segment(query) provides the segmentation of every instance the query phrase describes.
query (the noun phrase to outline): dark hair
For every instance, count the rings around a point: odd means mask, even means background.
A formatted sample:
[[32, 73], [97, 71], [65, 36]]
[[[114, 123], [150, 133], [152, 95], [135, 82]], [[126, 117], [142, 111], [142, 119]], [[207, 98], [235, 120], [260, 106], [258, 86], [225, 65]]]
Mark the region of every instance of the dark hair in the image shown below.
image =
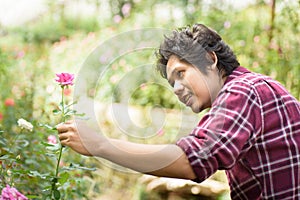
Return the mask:
[[228, 45], [223, 42], [221, 37], [217, 33], [217, 32], [209, 28], [202, 24], [195, 24], [191, 29], [189, 26], [173, 31], [170, 37], [165, 36], [165, 38], [156, 54], [158, 59], [156, 68], [164, 78], [167, 78], [166, 71], [166, 66], [169, 59], [171, 55], [176, 55], [181, 59], [197, 67], [201, 72], [206, 73], [207, 67], [214, 63], [214, 62], [208, 54], [214, 52], [218, 58], [217, 67], [220, 72], [224, 72], [224, 75], [227, 76], [232, 73], [233, 70], [240, 65], [235, 56], [233, 52]]

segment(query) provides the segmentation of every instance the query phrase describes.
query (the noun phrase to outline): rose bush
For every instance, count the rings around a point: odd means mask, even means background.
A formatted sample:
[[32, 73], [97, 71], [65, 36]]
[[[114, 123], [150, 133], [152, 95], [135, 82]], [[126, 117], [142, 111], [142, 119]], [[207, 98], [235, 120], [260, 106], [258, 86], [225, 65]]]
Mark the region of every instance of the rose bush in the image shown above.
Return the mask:
[[[69, 150], [67, 148], [63, 148], [57, 139], [55, 125], [59, 123], [64, 122], [70, 117], [79, 114], [71, 108], [74, 103], [70, 100], [70, 90], [69, 86], [73, 85], [74, 75], [67, 73], [56, 74], [56, 80], [61, 89], [61, 99], [59, 103], [54, 105], [52, 114], [44, 113], [44, 117], [37, 120], [30, 118], [31, 123], [26, 117], [22, 117], [17, 120], [15, 118], [20, 106], [20, 101], [15, 102], [12, 98], [3, 103], [7, 110], [5, 117], [6, 123], [0, 125], [0, 191], [2, 190], [1, 200], [23, 199], [56, 199], [72, 199], [85, 196], [83, 192], [86, 189], [85, 182], [82, 178], [83, 174], [81, 169], [90, 170], [94, 170], [93, 168], [81, 167], [83, 163], [84, 159], [77, 160], [79, 155], [69, 156], [73, 154], [68, 151], [68, 157], [62, 162], [62, 153]], [[46, 118], [50, 119], [51, 124], [42, 123]], [[79, 164], [67, 164], [70, 160], [81, 163]], [[68, 177], [74, 177], [71, 179]], [[22, 197], [20, 194], [24, 194]], [[60, 117], [55, 117], [57, 115]]]
[[2, 189], [2, 194], [1, 192], [0, 200], [28, 200], [28, 198], [19, 192], [16, 188], [12, 187], [11, 187], [8, 185], [6, 185], [6, 187]]
[[[60, 84], [62, 89], [60, 106], [60, 110], [56, 111], [56, 113], [60, 113], [62, 119], [60, 120], [64, 123], [66, 120], [67, 115], [69, 111], [69, 108], [65, 106], [65, 101], [64, 97], [65, 93], [64, 91], [69, 85], [73, 85], [74, 75], [69, 73], [59, 73], [61, 74], [56, 74], [57, 78], [54, 80]], [[53, 198], [57, 200], [61, 198], [61, 195], [58, 189], [59, 183], [58, 181], [60, 177], [59, 176], [59, 168], [61, 160], [62, 153], [63, 147], [60, 143], [58, 143], [59, 151], [57, 161], [54, 178], [51, 179], [52, 184], [51, 185], [50, 197], [51, 199]]]
[[[44, 197], [57, 200], [65, 198], [68, 194], [61, 194], [62, 189], [70, 184], [71, 180], [69, 180], [70, 175], [68, 172], [69, 170], [80, 169], [90, 170], [94, 170], [93, 168], [81, 167], [77, 164], [73, 164], [71, 163], [69, 167], [63, 166], [62, 165], [63, 162], [61, 161], [62, 155], [64, 148], [54, 135], [49, 135], [47, 139], [48, 143], [44, 143], [44, 144], [48, 150], [53, 151], [50, 153], [48, 153], [49, 156], [56, 157], [56, 165], [54, 174], [47, 177], [51, 184], [51, 186], [47, 187], [45, 191], [51, 191]], [[66, 93], [65, 90], [70, 86], [74, 84], [73, 82], [74, 78], [74, 74], [66, 73], [60, 73], [55, 75], [58, 77], [54, 80], [60, 85], [62, 90], [61, 93], [61, 100], [59, 104], [58, 109], [53, 110], [53, 113], [60, 115], [60, 122], [63, 123], [70, 117], [75, 116], [82, 116], [82, 114], [79, 114], [70, 107], [76, 103], [72, 102], [67, 104], [65, 97]], [[43, 125], [52, 131], [57, 129], [48, 125]]]

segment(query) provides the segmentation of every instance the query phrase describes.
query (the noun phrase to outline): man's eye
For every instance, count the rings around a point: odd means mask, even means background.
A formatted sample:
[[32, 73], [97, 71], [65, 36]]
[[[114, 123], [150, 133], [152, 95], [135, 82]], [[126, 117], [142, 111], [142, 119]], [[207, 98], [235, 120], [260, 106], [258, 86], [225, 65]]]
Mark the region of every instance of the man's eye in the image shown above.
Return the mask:
[[181, 78], [182, 76], [183, 78], [184, 72], [182, 71], [178, 71], [177, 74], [177, 76]]

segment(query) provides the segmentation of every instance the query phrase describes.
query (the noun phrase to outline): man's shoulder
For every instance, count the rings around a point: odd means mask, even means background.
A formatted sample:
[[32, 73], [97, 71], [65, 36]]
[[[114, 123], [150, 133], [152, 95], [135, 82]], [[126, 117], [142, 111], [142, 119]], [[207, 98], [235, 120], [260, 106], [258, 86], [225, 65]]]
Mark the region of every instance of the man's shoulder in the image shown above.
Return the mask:
[[233, 73], [233, 77], [231, 77], [231, 80], [226, 83], [223, 88], [224, 93], [228, 92], [235, 94], [242, 94], [246, 96], [253, 94], [260, 100], [262, 104], [272, 101], [280, 99], [283, 101], [290, 101], [297, 102], [297, 101], [282, 84], [278, 81], [268, 76], [247, 70], [242, 73], [238, 69], [238, 71]]
[[256, 87], [257, 86], [261, 84], [259, 83], [265, 83], [270, 81], [272, 82], [274, 81], [271, 77], [251, 71], [243, 67], [237, 67], [228, 78], [229, 80], [225, 82], [224, 87], [227, 88], [231, 88], [235, 86], [244, 85], [242, 86], [247, 86], [250, 88]]
[[229, 97], [228, 94], [231, 97], [235, 98], [239, 95], [239, 98], [243, 98], [248, 99], [250, 96], [254, 101], [254, 99], [259, 100], [262, 92], [267, 92], [271, 90], [268, 86], [273, 85], [277, 88], [279, 86], [278, 82], [274, 81], [272, 78], [258, 73], [252, 72], [244, 68], [240, 67], [234, 71], [233, 72], [229, 77], [229, 81], [226, 81], [219, 95], [224, 97], [224, 95]]

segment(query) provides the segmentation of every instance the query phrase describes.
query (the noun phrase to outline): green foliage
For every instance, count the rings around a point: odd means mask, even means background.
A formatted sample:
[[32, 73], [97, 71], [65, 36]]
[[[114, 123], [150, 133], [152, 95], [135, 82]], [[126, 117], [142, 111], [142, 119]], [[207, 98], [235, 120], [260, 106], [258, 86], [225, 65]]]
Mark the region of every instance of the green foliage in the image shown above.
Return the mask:
[[7, 54], [6, 56], [6, 52], [5, 54], [1, 48], [0, 49], [0, 72], [1, 80], [3, 80], [5, 76], [6, 72], [7, 74], [7, 69], [9, 64], [9, 60]]
[[15, 29], [14, 32], [20, 34], [25, 42], [32, 42], [38, 44], [47, 42], [52, 43], [59, 41], [63, 38], [66, 38], [80, 31], [86, 33], [93, 31], [99, 30], [99, 24], [95, 17], [67, 17], [62, 20], [58, 20], [53, 17], [50, 17], [46, 15], [39, 20], [35, 23], [29, 24], [25, 27]]
[[[71, 163], [68, 165], [61, 163], [62, 167], [58, 177], [53, 173], [55, 168], [60, 147], [60, 144], [54, 144], [46, 143], [48, 135], [56, 135], [56, 129], [49, 125], [40, 126], [40, 122], [34, 120], [32, 123], [34, 127], [32, 132], [22, 129], [16, 125], [16, 121], [11, 120], [10, 124], [7, 122], [2, 124], [0, 144], [0, 172], [1, 179], [0, 184], [0, 188], [4, 188], [6, 184], [17, 186], [19, 191], [36, 199], [49, 199], [49, 191], [54, 183], [56, 186], [53, 194], [55, 199], [81, 198], [85, 196], [81, 192], [87, 189], [85, 185], [85, 180], [82, 179], [83, 175], [82, 170], [94, 170], [94, 168], [89, 168], [84, 159], [81, 158], [77, 155], [70, 160], [70, 162], [78, 162], [78, 164]], [[68, 153], [68, 149], [63, 149], [64, 153]], [[67, 162], [68, 159], [64, 159], [64, 163]], [[76, 178], [72, 179], [69, 178], [75, 176]], [[7, 111], [5, 117], [8, 118]], [[13, 108], [11, 105], [10, 109], [13, 109], [16, 105]]]

